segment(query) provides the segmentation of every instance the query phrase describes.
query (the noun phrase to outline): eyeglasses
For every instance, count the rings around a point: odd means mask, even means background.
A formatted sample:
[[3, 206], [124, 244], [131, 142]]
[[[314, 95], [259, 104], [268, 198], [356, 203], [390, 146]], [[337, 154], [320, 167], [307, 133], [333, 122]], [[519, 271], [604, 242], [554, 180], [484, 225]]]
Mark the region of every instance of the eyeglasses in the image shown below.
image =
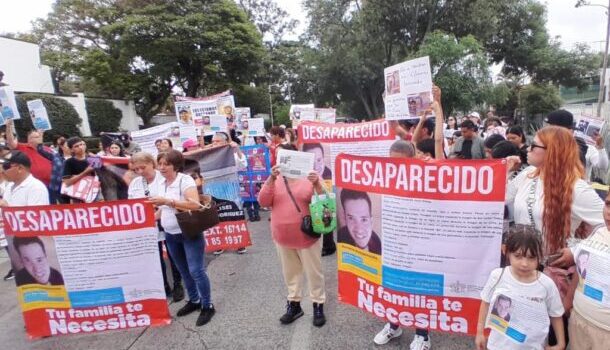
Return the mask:
[[2, 162], [2, 169], [5, 170], [5, 171], [10, 169], [13, 163], [8, 162], [4, 162], [3, 164]]
[[537, 144], [533, 142], [530, 144], [530, 148], [532, 151], [536, 148], [540, 148], [546, 150], [547, 148], [546, 146], [542, 146]]

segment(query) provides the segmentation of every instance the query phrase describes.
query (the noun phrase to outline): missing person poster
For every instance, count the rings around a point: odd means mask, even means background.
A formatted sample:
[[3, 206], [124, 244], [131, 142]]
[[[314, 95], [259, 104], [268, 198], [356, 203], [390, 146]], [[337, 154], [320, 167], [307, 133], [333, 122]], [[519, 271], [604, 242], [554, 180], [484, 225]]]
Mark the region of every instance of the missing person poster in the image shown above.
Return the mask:
[[[247, 120], [251, 118], [251, 111], [250, 107], [238, 107], [236, 108], [235, 109], [235, 128], [238, 130], [244, 130], [242, 123], [245, 120]], [[246, 126], [246, 130], [248, 129]]]
[[270, 158], [269, 149], [264, 145], [255, 145], [251, 146], [244, 146], [240, 148], [246, 157], [247, 161], [247, 167], [245, 171], [240, 171], [239, 174], [241, 198], [245, 202], [252, 202], [257, 201], [258, 194], [270, 174]]
[[7, 86], [3, 86], [5, 87], [0, 87], [0, 114], [2, 117], [2, 126], [6, 119], [20, 119], [20, 115], [18, 110], [14, 92], [13, 89]]
[[575, 117], [574, 134], [575, 136], [580, 137], [585, 140], [586, 143], [593, 146], [596, 145], [596, 138], [600, 135], [605, 123], [604, 119], [598, 119], [590, 115], [581, 115]]
[[238, 169], [234, 156], [235, 148], [228, 146], [216, 147], [197, 151], [185, 156], [185, 174], [192, 174], [199, 171], [203, 179], [203, 194], [211, 196], [216, 205], [220, 223], [204, 232], [204, 236], [206, 243], [205, 252], [212, 252], [222, 249], [236, 249], [252, 245], [242, 206], [240, 184], [238, 178]]
[[264, 118], [252, 118], [250, 119], [242, 119], [240, 123], [242, 132], [245, 135], [249, 137], [261, 136], [265, 136]]
[[381, 119], [369, 122], [349, 124], [332, 124], [324, 122], [302, 122], [299, 126], [299, 134], [300, 150], [314, 154], [314, 168], [325, 182], [327, 189], [332, 188], [335, 159], [339, 153], [343, 153], [376, 156], [385, 156], [389, 154], [389, 150], [396, 137], [395, 131], [387, 120]]
[[314, 168], [314, 163], [315, 155], [309, 152], [302, 152], [283, 149], [279, 149], [277, 153], [277, 164], [280, 168], [280, 173], [287, 178], [306, 178]]
[[27, 105], [32, 122], [35, 129], [44, 131], [51, 130], [51, 124], [48, 116], [47, 111], [43, 103], [40, 99], [33, 100], [27, 101]]
[[214, 115], [223, 115], [226, 119], [226, 123], [233, 128], [235, 124], [235, 115], [236, 111], [234, 98], [231, 94], [230, 89], [221, 93], [215, 95], [197, 98], [187, 97], [176, 97], [175, 106], [176, 110], [177, 120], [183, 126], [195, 126], [200, 134], [211, 135], [215, 132], [211, 129], [211, 117]]
[[2, 213], [14, 270], [18, 299], [22, 309], [27, 334], [31, 339], [59, 335], [88, 333], [131, 328], [166, 325], [171, 322], [161, 273], [153, 206], [140, 200], [131, 200], [72, 205], [4, 208]]
[[429, 110], [432, 102], [432, 78], [429, 57], [425, 56], [417, 59], [407, 61], [384, 69], [385, 85], [385, 118], [389, 120], [419, 119], [419, 116]]
[[141, 146], [143, 152], [147, 152], [156, 157], [158, 150], [155, 145], [156, 141], [166, 139], [170, 141], [174, 149], [182, 150], [182, 145], [180, 141], [180, 127], [178, 122], [172, 122], [160, 125], [141, 130], [133, 131], [130, 133], [132, 140]]
[[475, 335], [481, 292], [491, 271], [499, 265], [504, 206], [506, 167], [502, 160], [478, 161], [447, 160], [427, 162], [415, 159], [361, 156], [341, 154], [336, 158], [335, 167], [339, 227], [338, 234], [339, 299], [377, 317], [402, 326], [454, 333]]

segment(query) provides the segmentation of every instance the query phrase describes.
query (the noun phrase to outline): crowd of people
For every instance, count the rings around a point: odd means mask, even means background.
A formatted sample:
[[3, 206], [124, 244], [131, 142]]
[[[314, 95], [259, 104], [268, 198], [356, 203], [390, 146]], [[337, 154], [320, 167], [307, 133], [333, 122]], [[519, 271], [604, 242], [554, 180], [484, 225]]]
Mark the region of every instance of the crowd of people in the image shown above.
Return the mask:
[[[548, 318], [536, 332], [542, 335], [538, 349], [564, 349], [569, 342], [575, 350], [604, 349], [603, 340], [610, 336], [610, 310], [606, 294], [599, 304], [586, 297], [578, 286], [586, 276], [587, 269], [603, 269], [610, 265], [608, 253], [600, 259], [589, 259], [587, 247], [598, 246], [610, 252], [610, 199], [600, 195], [591, 186], [592, 171], [607, 174], [609, 162], [602, 135], [594, 135], [591, 146], [573, 135], [574, 117], [564, 109], [552, 112], [545, 117], [545, 124], [529, 139], [521, 126], [508, 124], [491, 114], [483, 121], [478, 113], [473, 112], [464, 117], [449, 116], [445, 121], [440, 103], [440, 89], [434, 87], [433, 118], [423, 113], [417, 122], [403, 121], [392, 124], [399, 138], [387, 151], [389, 157], [429, 159], [505, 159], [507, 164], [507, 183], [505, 219], [509, 228], [503, 235], [502, 266], [492, 272], [481, 294], [482, 302], [475, 344], [477, 349], [519, 349], [493, 328], [488, 338], [485, 334], [487, 317], [499, 317], [509, 322], [511, 298], [517, 295], [536, 300]], [[216, 313], [211, 296], [211, 281], [206, 273], [203, 236], [191, 241], [183, 237], [175, 215], [177, 211], [198, 209], [205, 180], [199, 173], [183, 173], [185, 156], [203, 149], [232, 146], [236, 167], [241, 170], [247, 166], [247, 160], [239, 145], [264, 144], [270, 152], [271, 174], [263, 185], [256, 201], [243, 203], [250, 221], [260, 221], [260, 210], [270, 210], [270, 234], [275, 244], [287, 292], [285, 313], [280, 317], [281, 324], [290, 324], [305, 314], [301, 305], [305, 277], [313, 307], [313, 325], [321, 328], [325, 323], [324, 305], [326, 301], [325, 282], [321, 256], [334, 254], [336, 248], [333, 234], [320, 239], [301, 231], [302, 217], [309, 214], [309, 204], [314, 193], [322, 193], [331, 173], [324, 161], [324, 147], [309, 144], [301, 150], [315, 154], [314, 168], [305, 179], [284, 178], [277, 163], [279, 149], [297, 150], [298, 132], [282, 126], [273, 126], [266, 137], [245, 137], [232, 130], [215, 133], [211, 138], [189, 139], [177, 148], [169, 138], [155, 141], [157, 157], [143, 151], [127, 134], [103, 135], [98, 155], [107, 158], [127, 158], [128, 167], [123, 177], [127, 186], [126, 190], [101, 191], [96, 200], [110, 200], [128, 198], [146, 198], [155, 206], [159, 232], [158, 242], [166, 294], [175, 301], [188, 300], [176, 314], [180, 317], [199, 311], [196, 326], [207, 324]], [[0, 207], [79, 203], [79, 199], [66, 197], [61, 191], [62, 186], [70, 186], [90, 175], [102, 175], [84, 141], [78, 137], [59, 137], [50, 148], [43, 143], [43, 132], [36, 130], [27, 133], [27, 143], [18, 143], [12, 120], [6, 122], [6, 139], [0, 145]], [[337, 232], [339, 240], [375, 254], [383, 252], [381, 240], [367, 221], [371, 214], [370, 198], [343, 190], [339, 199], [344, 209], [359, 219], [347, 222]], [[398, 324], [387, 323], [373, 338], [374, 343], [382, 345], [403, 334]], [[416, 329], [410, 350], [430, 350], [432, 345], [429, 329]], [[168, 254], [172, 285], [166, 272], [164, 249]], [[576, 269], [575, 257], [588, 263], [588, 267]], [[11, 270], [4, 280], [15, 276]]]

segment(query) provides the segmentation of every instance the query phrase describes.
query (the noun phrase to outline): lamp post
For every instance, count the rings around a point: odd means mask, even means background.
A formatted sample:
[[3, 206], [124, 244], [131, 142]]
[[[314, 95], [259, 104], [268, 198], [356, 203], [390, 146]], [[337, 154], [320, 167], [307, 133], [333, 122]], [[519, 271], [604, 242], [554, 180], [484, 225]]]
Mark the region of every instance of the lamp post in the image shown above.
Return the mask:
[[272, 98], [271, 91], [272, 86], [276, 85], [274, 84], [270, 84], [268, 87], [268, 91], [270, 107], [270, 111], [271, 125], [272, 127], [274, 125], [273, 108]]
[[608, 6], [599, 4], [591, 4], [585, 0], [578, 0], [575, 7], [592, 6], [602, 7], [606, 9], [607, 22], [606, 27], [606, 32], [605, 49], [603, 53], [603, 65], [601, 74], [600, 79], [598, 100], [597, 113], [597, 118], [601, 118], [601, 113], [602, 105], [604, 101], [604, 95], [606, 74], [608, 63], [608, 52], [610, 40], [610, 0], [608, 1]]

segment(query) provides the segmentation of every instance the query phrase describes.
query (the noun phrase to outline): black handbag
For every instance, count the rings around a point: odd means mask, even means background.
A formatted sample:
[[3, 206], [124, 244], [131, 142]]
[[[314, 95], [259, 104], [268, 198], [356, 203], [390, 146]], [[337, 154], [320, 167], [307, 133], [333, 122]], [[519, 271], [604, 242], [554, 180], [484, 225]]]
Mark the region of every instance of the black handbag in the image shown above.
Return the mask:
[[297, 210], [301, 215], [302, 219], [300, 228], [302, 232], [309, 236], [313, 238], [320, 238], [321, 234], [314, 232], [313, 226], [312, 219], [310, 215], [303, 215], [291, 191], [286, 178], [283, 177], [284, 182], [288, 193], [294, 205]]
[[205, 205], [198, 202], [200, 208], [196, 210], [181, 211], [175, 214], [179, 226], [184, 237], [188, 239], [193, 240], [200, 238], [201, 234], [206, 230], [217, 225], [219, 222], [219, 218], [215, 202], [211, 201]]

